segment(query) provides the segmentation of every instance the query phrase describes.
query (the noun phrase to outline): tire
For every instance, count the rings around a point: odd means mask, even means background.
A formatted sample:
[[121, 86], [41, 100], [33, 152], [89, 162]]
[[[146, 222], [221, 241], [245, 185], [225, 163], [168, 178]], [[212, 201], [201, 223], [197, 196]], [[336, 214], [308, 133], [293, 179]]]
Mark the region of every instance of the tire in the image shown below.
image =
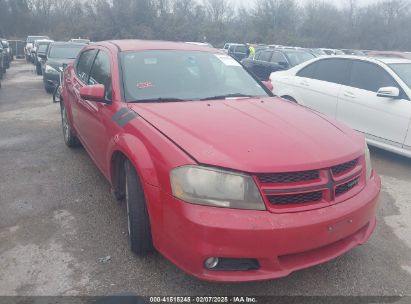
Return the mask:
[[129, 243], [131, 251], [137, 255], [142, 256], [146, 255], [154, 250], [152, 242], [152, 238], [149, 217], [145, 196], [140, 180], [132, 164], [127, 160], [125, 163], [125, 199], [127, 207], [128, 223]]
[[53, 87], [49, 87], [45, 86], [45, 90], [48, 94], [52, 94], [54, 92], [54, 88]]
[[42, 75], [41, 65], [39, 64], [37, 64], [36, 67], [36, 71], [37, 75]]
[[79, 146], [80, 144], [79, 140], [77, 138], [73, 133], [68, 119], [66, 110], [63, 102], [60, 103], [62, 126], [63, 134], [63, 136], [65, 144], [70, 148], [74, 148]]

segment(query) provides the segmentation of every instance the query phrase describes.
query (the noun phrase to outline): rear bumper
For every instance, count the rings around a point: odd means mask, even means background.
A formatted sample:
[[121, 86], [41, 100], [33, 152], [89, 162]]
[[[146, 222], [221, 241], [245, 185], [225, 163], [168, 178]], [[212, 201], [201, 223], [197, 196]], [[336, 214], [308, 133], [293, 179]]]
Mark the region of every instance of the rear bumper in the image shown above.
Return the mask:
[[[297, 270], [302, 269], [328, 261], [367, 241], [376, 227], [376, 212], [381, 184], [380, 178], [375, 174], [363, 190], [356, 196], [342, 203], [321, 209], [295, 213], [274, 214], [267, 211], [252, 211], [207, 207], [184, 203], [161, 191], [147, 191], [147, 198], [151, 205], [163, 202], [163, 215], [160, 224], [152, 222], [153, 235], [155, 247], [166, 257], [186, 272], [198, 278], [210, 281], [224, 281], [228, 282], [264, 280], [284, 277]], [[210, 257], [241, 258], [253, 258], [258, 260], [260, 266], [259, 270], [241, 271], [216, 271], [204, 269], [204, 260]]]

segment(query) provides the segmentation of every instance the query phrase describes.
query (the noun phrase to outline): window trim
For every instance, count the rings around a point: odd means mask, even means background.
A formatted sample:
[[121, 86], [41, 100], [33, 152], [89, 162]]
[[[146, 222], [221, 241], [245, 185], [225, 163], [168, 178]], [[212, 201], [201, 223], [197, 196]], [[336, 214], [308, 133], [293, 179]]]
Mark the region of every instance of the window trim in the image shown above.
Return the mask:
[[272, 55], [270, 59], [270, 63], [277, 64], [280, 62], [276, 63], [271, 61], [274, 54], [274, 53], [278, 53], [279, 54], [283, 57], [285, 61], [283, 62], [286, 62], [290, 67], [291, 65], [288, 59], [288, 58], [283, 52], [275, 50], [275, 51], [272, 52]]
[[[332, 58], [323, 58], [315, 61], [307, 65], [300, 70], [296, 75], [297, 77], [306, 78], [314, 80], [321, 81], [338, 85], [342, 85], [349, 86], [348, 84], [340, 83], [314, 78], [314, 75], [316, 75], [319, 63], [325, 61], [336, 60], [340, 60], [347, 61], [348, 63], [348, 81], [349, 83], [351, 78], [352, 64], [353, 60], [349, 58], [336, 58], [330, 57]], [[314, 64], [316, 64], [312, 77], [308, 78], [309, 77], [304, 77], [297, 75], [301, 72]]]
[[[88, 78], [86, 86], [91, 84], [89, 83], [90, 79], [91, 73], [93, 69], [97, 58], [100, 53], [101, 52], [107, 56], [110, 69], [110, 75], [111, 89], [113, 92], [113, 71], [111, 62], [110, 57], [110, 53], [105, 50], [99, 48], [95, 48], [97, 51], [92, 63], [88, 74]], [[109, 100], [108, 98], [107, 101], [112, 102], [112, 94], [113, 96], [112, 92]], [[106, 96], [106, 91], [107, 89], [105, 86], [105, 94]]]
[[347, 86], [357, 89], [362, 90], [376, 94], [378, 93], [376, 92], [357, 87], [352, 85], [352, 78], [353, 66], [355, 62], [359, 62], [366, 63], [377, 66], [377, 67], [385, 73], [393, 80], [397, 87], [400, 91], [400, 98], [406, 100], [410, 101], [410, 98], [399, 83], [398, 82], [386, 69], [377, 63], [365, 60], [357, 59], [351, 59], [352, 63], [350, 69], [350, 74], [349, 85]]
[[[97, 48], [89, 48], [87, 49], [86, 49], [79, 54], [76, 60], [74, 67], [75, 73], [77, 77], [81, 82], [83, 85], [87, 86], [88, 84], [91, 70], [94, 64], [94, 62], [99, 51], [99, 49]], [[96, 51], [96, 52], [93, 59], [92, 60], [92, 64], [91, 64], [87, 74], [88, 75], [87, 82], [85, 83], [78, 73], [78, 66], [82, 55], [87, 52], [93, 52], [91, 51]]]

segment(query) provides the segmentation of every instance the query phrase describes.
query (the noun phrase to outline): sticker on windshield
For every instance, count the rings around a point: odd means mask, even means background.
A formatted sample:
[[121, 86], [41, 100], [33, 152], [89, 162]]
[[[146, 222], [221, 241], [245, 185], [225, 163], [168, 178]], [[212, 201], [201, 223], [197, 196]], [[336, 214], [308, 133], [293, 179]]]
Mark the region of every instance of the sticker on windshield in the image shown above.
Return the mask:
[[147, 82], [143, 82], [137, 83], [137, 88], [140, 89], [145, 89], [150, 88], [154, 86], [152, 82], [146, 81]]
[[227, 55], [214, 54], [220, 60], [227, 66], [241, 66], [236, 60], [231, 57]]

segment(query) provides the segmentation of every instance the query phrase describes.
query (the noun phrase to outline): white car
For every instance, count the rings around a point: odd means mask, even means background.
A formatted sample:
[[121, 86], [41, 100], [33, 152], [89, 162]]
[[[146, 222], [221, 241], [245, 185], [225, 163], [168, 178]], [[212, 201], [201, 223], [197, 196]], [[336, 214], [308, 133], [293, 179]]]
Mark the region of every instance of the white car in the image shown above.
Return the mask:
[[396, 58], [372, 58], [353, 56], [333, 56], [313, 59], [286, 71], [272, 73], [270, 77], [274, 94], [328, 115], [365, 134], [369, 144], [406, 156], [411, 158], [411, 60]]

